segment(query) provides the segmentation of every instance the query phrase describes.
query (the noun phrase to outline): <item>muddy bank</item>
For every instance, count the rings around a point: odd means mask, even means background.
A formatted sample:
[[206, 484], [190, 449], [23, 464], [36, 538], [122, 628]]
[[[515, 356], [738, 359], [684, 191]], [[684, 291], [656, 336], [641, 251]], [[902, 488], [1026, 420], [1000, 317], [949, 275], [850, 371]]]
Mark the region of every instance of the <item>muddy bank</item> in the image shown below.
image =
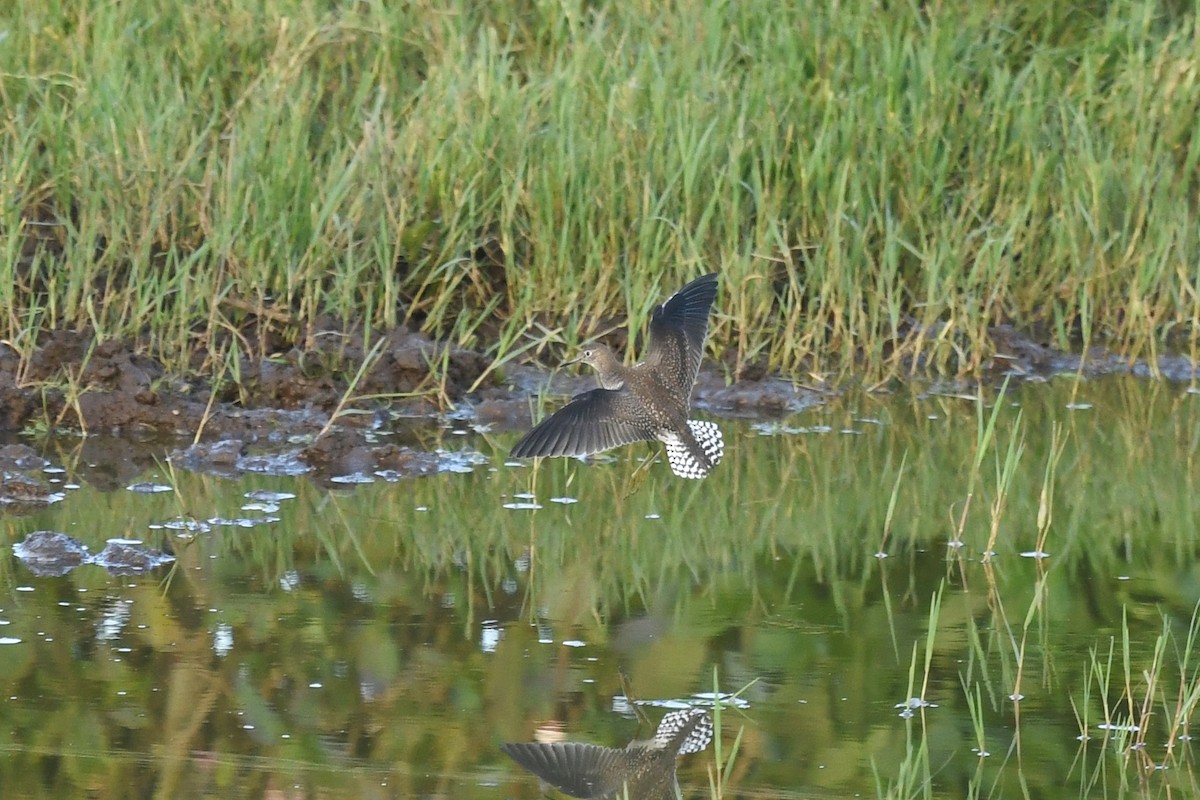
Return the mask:
[[[496, 366], [479, 352], [434, 342], [422, 334], [402, 329], [387, 334], [383, 347], [354, 383], [368, 352], [360, 336], [334, 330], [312, 337], [315, 347], [240, 361], [237, 380], [210, 381], [169, 375], [141, 346], [113, 341], [97, 342], [89, 333], [47, 332], [27, 360], [6, 345], [0, 345], [0, 430], [9, 432], [46, 427], [116, 435], [132, 441], [157, 441], [182, 468], [230, 474], [250, 470], [320, 473], [333, 476], [372, 472], [386, 477], [430, 474], [449, 467], [433, 448], [438, 426], [466, 425], [489, 430], [520, 430], [530, 425], [534, 397], [542, 393], [567, 396], [595, 386], [593, 377], [527, 364]], [[1129, 362], [1097, 349], [1082, 356], [1057, 352], [1010, 327], [994, 328], [988, 370], [976, 379], [954, 384], [962, 388], [1007, 376], [1036, 381], [1055, 373], [1080, 372], [1086, 376], [1123, 372], [1180, 381], [1194, 381], [1197, 369], [1184, 357], [1163, 357], [1154, 362]], [[745, 371], [739, 381], [727, 383], [720, 365], [706, 366], [694, 392], [696, 406], [717, 417], [768, 417], [786, 415], [819, 403], [838, 388], [801, 375], [796, 383], [762, 369]], [[294, 443], [289, 462], [258, 463], [253, 450], [267, 444], [280, 451]], [[380, 442], [380, 431], [388, 431], [388, 441]]]

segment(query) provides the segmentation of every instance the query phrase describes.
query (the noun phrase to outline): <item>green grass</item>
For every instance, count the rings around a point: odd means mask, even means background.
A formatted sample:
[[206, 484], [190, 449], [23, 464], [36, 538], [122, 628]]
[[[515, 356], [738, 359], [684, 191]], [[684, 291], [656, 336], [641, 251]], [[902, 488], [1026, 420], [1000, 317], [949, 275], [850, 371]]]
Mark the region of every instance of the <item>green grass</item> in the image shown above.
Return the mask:
[[972, 371], [987, 359], [987, 326], [1006, 321], [1037, 329], [1061, 348], [1101, 341], [1134, 358], [1169, 346], [1200, 351], [1200, 229], [1196, 228], [1200, 143], [1193, 133], [1200, 108], [1200, 33], [1194, 4], [1180, 2], [785, 4], [763, 0], [737, 3], [345, 3], [207, 0], [172, 9], [150, 1], [74, 3], [17, 0], [0, 14], [0, 338], [26, 357], [46, 327], [89, 327], [103, 338], [134, 338], [172, 369], [222, 373], [230, 355], [308, 344], [326, 324], [379, 330], [404, 323], [505, 359], [558, 350], [627, 317], [640, 329], [654, 303], [689, 276], [720, 269], [723, 289], [712, 348], [733, 372], [758, 363], [793, 374], [899, 374], [916, 361], [939, 370]]

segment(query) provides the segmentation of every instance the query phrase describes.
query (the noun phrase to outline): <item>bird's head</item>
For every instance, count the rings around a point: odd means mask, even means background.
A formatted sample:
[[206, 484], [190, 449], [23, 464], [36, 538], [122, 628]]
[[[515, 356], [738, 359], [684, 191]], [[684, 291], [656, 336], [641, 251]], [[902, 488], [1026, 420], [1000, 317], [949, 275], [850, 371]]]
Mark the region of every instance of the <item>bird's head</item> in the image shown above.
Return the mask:
[[602, 344], [592, 344], [587, 346], [574, 358], [564, 362], [564, 366], [569, 364], [582, 363], [591, 366], [598, 374], [601, 386], [610, 389], [620, 388], [624, 381], [620, 373], [621, 364], [611, 349]]
[[611, 349], [602, 344], [592, 344], [585, 347], [576, 357], [564, 362], [564, 366], [579, 363], [586, 364], [601, 372], [619, 363]]

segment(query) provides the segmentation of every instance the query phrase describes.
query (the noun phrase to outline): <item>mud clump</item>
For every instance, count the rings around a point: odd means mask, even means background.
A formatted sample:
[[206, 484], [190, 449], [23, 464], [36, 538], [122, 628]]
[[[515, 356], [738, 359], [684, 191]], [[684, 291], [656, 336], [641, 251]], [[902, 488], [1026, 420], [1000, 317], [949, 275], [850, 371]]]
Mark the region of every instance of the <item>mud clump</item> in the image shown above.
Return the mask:
[[33, 531], [24, 540], [13, 545], [13, 554], [24, 563], [28, 569], [36, 575], [45, 577], [60, 576], [87, 562], [90, 558], [87, 547], [77, 540], [63, 533], [51, 531]]
[[[441, 342], [404, 327], [364, 336], [362, 330], [324, 317], [287, 338], [276, 327], [258, 338], [245, 331], [239, 337], [235, 369], [201, 342], [186, 375], [172, 373], [151, 356], [149, 344], [96, 339], [90, 332], [46, 331], [28, 353], [0, 342], [0, 432], [45, 427], [114, 434], [126, 442], [149, 443], [173, 437], [159, 452], [175, 447], [184, 467], [223, 474], [242, 471], [358, 473], [375, 471], [408, 476], [432, 474], [446, 465], [420, 458], [420, 447], [380, 443], [371, 430], [402, 420], [421, 420], [428, 427], [451, 405], [456, 418], [489, 429], [525, 429], [532, 421], [533, 398], [547, 392], [567, 396], [595, 388], [595, 377], [511, 362], [496, 371], [482, 353]], [[982, 365], [974, 381], [1037, 380], [1062, 371], [1093, 375], [1120, 372], [1178, 380], [1196, 380], [1198, 368], [1184, 356], [1165, 356], [1132, 362], [1095, 347], [1076, 355], [1054, 350], [1039, 337], [1004, 324], [991, 328], [990, 352], [973, 359]], [[793, 413], [823, 402], [836, 388], [818, 373], [785, 377], [768, 369], [766, 360], [745, 364], [726, 362], [702, 371], [694, 392], [694, 405], [707, 412], [726, 417], [773, 417]], [[39, 490], [14, 477], [5, 491], [15, 500]], [[210, 450], [178, 450], [180, 436], [197, 443], [225, 443]], [[264, 446], [276, 453], [291, 448], [282, 462], [263, 461]]]
[[174, 557], [160, 551], [145, 547], [140, 543], [112, 541], [110, 540], [102, 551], [91, 559], [89, 563], [102, 567], [110, 574], [124, 576], [142, 574], [163, 565], [175, 561]]
[[[306, 349], [294, 346], [282, 354], [242, 358], [237, 367], [238, 381], [219, 380], [215, 384], [202, 379], [173, 376], [142, 347], [123, 341], [96, 341], [90, 334], [67, 331], [46, 332], [25, 359], [8, 345], [0, 345], [0, 430], [16, 431], [40, 424], [99, 432], [149, 437], [166, 434], [212, 438], [235, 437], [250, 441], [265, 438], [278, 429], [303, 433], [321, 429], [347, 394], [360, 367], [380, 338], [366, 345], [361, 336], [328, 330], [310, 336], [315, 345]], [[373, 361], [354, 387], [354, 396], [372, 396], [378, 404], [407, 405], [414, 413], [431, 414], [435, 409], [431, 401], [412, 397], [423, 393], [451, 401], [459, 399], [477, 382], [487, 368], [487, 360], [474, 351], [434, 342], [425, 335], [401, 328], [384, 335]]]
[[[19, 515], [32, 513], [65, 498], [61, 485], [54, 487], [43, 480], [45, 471], [50, 463], [26, 445], [10, 444], [0, 448], [0, 508], [4, 513]], [[55, 479], [60, 485], [61, 479]]]
[[87, 564], [97, 565], [114, 575], [131, 575], [143, 573], [175, 560], [173, 556], [144, 546], [139, 542], [109, 540], [101, 553], [93, 556], [82, 542], [62, 532], [43, 530], [30, 533], [24, 540], [13, 545], [13, 554], [35, 575], [42, 577], [56, 577], [64, 575], [78, 567]]

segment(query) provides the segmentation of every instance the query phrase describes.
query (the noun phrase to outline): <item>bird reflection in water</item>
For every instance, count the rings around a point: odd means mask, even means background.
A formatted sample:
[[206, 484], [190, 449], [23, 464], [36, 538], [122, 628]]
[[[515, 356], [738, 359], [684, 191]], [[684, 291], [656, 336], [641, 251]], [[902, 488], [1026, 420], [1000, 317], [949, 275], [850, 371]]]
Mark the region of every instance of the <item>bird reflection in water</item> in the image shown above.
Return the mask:
[[675, 800], [681, 795], [676, 776], [677, 757], [698, 752], [708, 747], [713, 735], [713, 722], [707, 711], [693, 708], [669, 712], [660, 723], [652, 739], [631, 742], [623, 749], [573, 742], [504, 743], [500, 748], [515, 761], [550, 785], [570, 796], [590, 800]]

